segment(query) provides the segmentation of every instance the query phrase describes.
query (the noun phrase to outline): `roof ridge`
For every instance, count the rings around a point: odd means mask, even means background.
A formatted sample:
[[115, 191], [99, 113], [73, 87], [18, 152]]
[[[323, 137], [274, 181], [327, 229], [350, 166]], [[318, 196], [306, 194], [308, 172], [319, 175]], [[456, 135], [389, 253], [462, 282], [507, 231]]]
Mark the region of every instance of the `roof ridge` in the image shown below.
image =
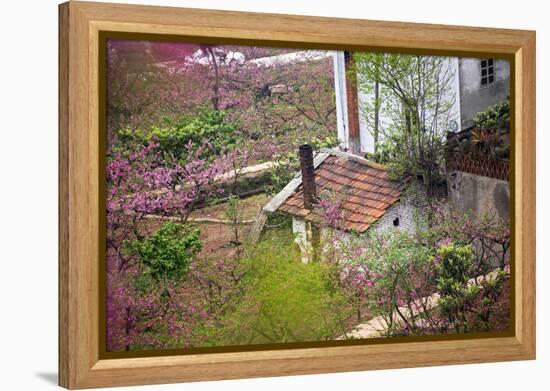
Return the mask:
[[320, 152], [326, 153], [334, 156], [347, 158], [355, 161], [359, 163], [364, 164], [373, 168], [385, 171], [388, 171], [388, 168], [384, 165], [371, 161], [363, 157], [347, 152], [333, 149], [329, 148], [320, 148]]
[[[343, 229], [347, 231], [352, 230], [363, 232], [373, 223], [386, 214], [387, 210], [395, 204], [401, 202], [403, 192], [410, 182], [410, 176], [406, 176], [400, 180], [391, 179], [386, 167], [350, 153], [328, 148], [322, 148], [314, 160], [315, 182], [319, 189], [328, 189], [334, 191], [342, 197], [342, 209], [345, 215]], [[301, 182], [301, 176], [298, 175], [262, 209], [267, 212], [279, 210], [291, 215], [313, 221], [318, 220], [319, 211], [317, 207], [311, 211], [304, 209]]]
[[[301, 173], [298, 173], [288, 184], [267, 203], [262, 209], [267, 212], [275, 212], [284, 202], [302, 183], [302, 178]], [[314, 169], [317, 169], [329, 155], [329, 154], [320, 151], [314, 158]]]

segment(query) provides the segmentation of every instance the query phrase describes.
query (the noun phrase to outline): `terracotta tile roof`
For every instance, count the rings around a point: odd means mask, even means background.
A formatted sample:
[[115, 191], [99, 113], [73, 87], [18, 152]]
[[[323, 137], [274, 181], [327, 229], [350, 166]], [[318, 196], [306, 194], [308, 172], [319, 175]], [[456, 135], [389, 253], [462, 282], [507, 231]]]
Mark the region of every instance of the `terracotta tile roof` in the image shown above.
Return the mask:
[[[342, 202], [344, 213], [343, 230], [350, 231], [365, 232], [370, 226], [374, 222], [384, 215], [385, 211], [399, 200], [403, 191], [410, 182], [410, 177], [401, 181], [391, 180], [387, 169], [383, 166], [358, 157], [352, 157], [347, 154], [335, 151], [329, 154], [315, 170], [315, 180], [318, 195], [327, 190]], [[310, 211], [304, 208], [302, 187], [301, 185], [283, 201], [277, 210], [293, 215], [304, 218], [309, 221], [318, 222], [322, 221], [319, 210]]]

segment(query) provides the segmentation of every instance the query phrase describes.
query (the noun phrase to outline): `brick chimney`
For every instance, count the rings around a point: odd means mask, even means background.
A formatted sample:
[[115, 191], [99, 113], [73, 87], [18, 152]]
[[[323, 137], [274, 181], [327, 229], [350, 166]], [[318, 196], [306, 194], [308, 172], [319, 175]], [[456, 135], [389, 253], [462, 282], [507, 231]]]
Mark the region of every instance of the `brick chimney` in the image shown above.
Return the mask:
[[360, 148], [360, 129], [358, 95], [358, 91], [356, 79], [350, 76], [356, 73], [356, 67], [352, 52], [346, 51], [344, 53], [346, 92], [346, 96], [348, 113], [348, 140], [350, 152], [357, 155], [361, 155]]
[[299, 156], [301, 169], [302, 179], [302, 183], [304, 199], [304, 207], [309, 210], [312, 210], [313, 206], [317, 201], [316, 196], [315, 173], [314, 174], [313, 153], [312, 148], [309, 144], [299, 145]]

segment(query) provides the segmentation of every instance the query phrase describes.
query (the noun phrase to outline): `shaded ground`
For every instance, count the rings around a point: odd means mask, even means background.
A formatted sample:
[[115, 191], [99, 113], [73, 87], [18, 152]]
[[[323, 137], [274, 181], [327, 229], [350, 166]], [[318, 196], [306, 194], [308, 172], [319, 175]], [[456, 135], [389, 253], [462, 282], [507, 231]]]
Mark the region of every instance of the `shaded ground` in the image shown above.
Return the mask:
[[[200, 238], [203, 244], [201, 255], [211, 258], [219, 258], [233, 256], [236, 250], [234, 225], [228, 223], [228, 217], [226, 213], [229, 205], [228, 201], [223, 201], [193, 211], [190, 215], [188, 222], [197, 224], [201, 230], [201, 234]], [[268, 195], [262, 193], [244, 198], [239, 200], [240, 221], [253, 221], [260, 210], [270, 198]], [[146, 226], [142, 226], [143, 231], [148, 232], [148, 236], [159, 229], [163, 222], [161, 218], [156, 218], [152, 217], [146, 222]], [[252, 226], [252, 223], [248, 223], [239, 225], [239, 239], [242, 241], [247, 238], [248, 233]], [[215, 222], [193, 221], [195, 219], [205, 219], [212, 220], [219, 220], [224, 222]]]
[[[239, 199], [239, 206], [241, 209], [242, 215], [242, 219], [245, 220], [251, 219], [255, 217], [260, 209], [264, 204], [268, 202], [271, 197], [262, 193], [245, 198]], [[221, 202], [199, 209], [194, 210], [190, 215], [190, 218], [201, 218], [205, 217], [214, 218], [222, 220], [227, 220], [226, 211], [228, 207], [228, 201], [225, 202]]]
[[[201, 227], [201, 239], [203, 243], [203, 247], [202, 254], [211, 257], [223, 257], [232, 256], [235, 252], [235, 233], [234, 226], [229, 224], [219, 223], [202, 222], [197, 224]], [[262, 207], [271, 198], [265, 194], [259, 194], [239, 200], [240, 219], [244, 221], [254, 219]], [[228, 202], [222, 202], [193, 211], [190, 216], [190, 219], [201, 218], [208, 218], [222, 220], [228, 220], [226, 213], [228, 206]], [[238, 233], [240, 241], [244, 240], [247, 236], [253, 224], [240, 224]]]

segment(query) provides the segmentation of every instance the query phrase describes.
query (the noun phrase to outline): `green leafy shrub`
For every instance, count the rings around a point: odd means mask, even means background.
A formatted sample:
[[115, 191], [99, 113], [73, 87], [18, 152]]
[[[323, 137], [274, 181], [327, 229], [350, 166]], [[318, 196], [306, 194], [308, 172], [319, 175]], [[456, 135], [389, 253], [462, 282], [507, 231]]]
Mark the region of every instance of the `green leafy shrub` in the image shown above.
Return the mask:
[[[364, 271], [367, 282], [365, 290], [372, 313], [383, 317], [388, 327], [387, 332], [388, 336], [392, 335], [401, 322], [405, 323], [409, 329], [414, 330], [418, 319], [406, 317], [407, 312], [411, 313], [427, 303], [417, 301], [433, 293], [435, 289], [434, 271], [430, 261], [433, 255], [433, 248], [422, 244], [413, 236], [405, 232], [397, 231], [391, 231], [369, 236], [367, 241], [362, 244], [359, 252], [364, 260], [359, 264]], [[421, 311], [421, 317], [430, 315]]]
[[489, 107], [486, 111], [477, 113], [474, 118], [475, 127], [479, 128], [502, 129], [504, 128], [509, 129], [510, 114], [510, 104], [509, 99]]
[[144, 276], [149, 277], [156, 281], [162, 281], [179, 279], [185, 276], [189, 270], [190, 263], [203, 246], [200, 240], [200, 229], [194, 225], [188, 224], [184, 225], [171, 222], [166, 222], [159, 230], [149, 237], [142, 240], [125, 241], [124, 246], [128, 253], [137, 256], [139, 260], [145, 268]]
[[233, 303], [233, 307], [224, 320], [218, 343], [230, 344], [275, 343], [320, 340], [328, 340], [343, 332], [341, 327], [342, 311], [345, 306], [344, 299], [331, 280], [329, 266], [322, 263], [314, 263], [304, 264], [300, 262], [300, 257], [290, 238], [284, 241], [279, 238], [263, 241], [243, 260], [247, 266], [248, 273], [241, 283], [241, 297]]
[[479, 329], [486, 331], [494, 331], [495, 324], [502, 327], [502, 325], [497, 324], [500, 313], [505, 312], [509, 312], [509, 308], [505, 308], [509, 303], [503, 302], [502, 296], [505, 294], [505, 290], [509, 281], [509, 274], [503, 270], [499, 270], [494, 279], [488, 279], [480, 283], [482, 288], [480, 294], [479, 302], [474, 310], [476, 317], [477, 324], [474, 325]]
[[439, 308], [443, 316], [447, 318], [450, 325], [454, 328], [457, 333], [462, 332], [468, 332], [468, 323], [467, 314], [480, 291], [480, 288], [474, 284], [468, 284], [468, 280], [474, 275], [474, 254], [470, 245], [458, 245], [454, 243], [441, 245], [437, 251], [435, 259], [435, 268], [438, 274], [437, 283], [437, 287], [441, 296], [439, 303]]
[[123, 129], [119, 131], [119, 143], [123, 145], [130, 145], [135, 144], [146, 145], [151, 141], [159, 142], [161, 150], [179, 160], [186, 160], [187, 145], [191, 142], [196, 146], [207, 145], [205, 152], [209, 155], [217, 155], [224, 149], [232, 149], [237, 141], [237, 124], [226, 121], [226, 113], [221, 110], [214, 110], [202, 107], [193, 115], [184, 115], [176, 120], [165, 120], [166, 126], [153, 126], [148, 130], [141, 130]]
[[507, 132], [509, 128], [509, 100], [507, 100], [489, 107], [486, 111], [477, 113], [474, 119], [474, 127], [471, 131], [470, 137], [466, 137], [459, 141], [456, 136], [447, 141], [446, 148], [449, 151], [457, 151], [479, 155], [484, 158], [508, 160], [510, 151], [509, 143], [507, 139]]
[[[509, 230], [494, 215], [481, 219], [473, 219], [468, 215], [453, 214], [438, 207], [431, 220], [432, 227], [414, 235], [399, 231], [374, 232], [367, 235], [353, 236], [344, 242], [328, 240], [324, 243], [324, 259], [330, 259], [339, 269], [342, 292], [350, 298], [358, 297], [356, 309], [361, 310], [362, 303], [366, 303], [371, 316], [380, 316], [385, 320], [385, 336], [422, 335], [432, 335], [502, 330], [506, 329], [509, 319], [509, 301], [507, 293], [509, 277], [508, 262]], [[435, 292], [440, 297], [434, 308]], [[494, 270], [500, 264], [502, 269]]]

